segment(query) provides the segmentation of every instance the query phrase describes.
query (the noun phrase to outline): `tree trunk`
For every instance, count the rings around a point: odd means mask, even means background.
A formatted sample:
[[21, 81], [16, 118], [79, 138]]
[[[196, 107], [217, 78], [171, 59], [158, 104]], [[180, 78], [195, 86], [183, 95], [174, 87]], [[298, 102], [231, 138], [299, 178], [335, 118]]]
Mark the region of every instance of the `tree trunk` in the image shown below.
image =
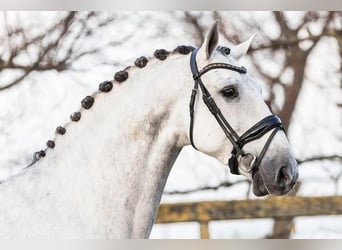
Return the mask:
[[291, 51], [291, 55], [288, 58], [289, 65], [291, 65], [294, 72], [293, 80], [291, 85], [287, 85], [284, 89], [285, 93], [284, 104], [281, 111], [280, 111], [279, 115], [282, 120], [283, 125], [286, 130], [288, 130], [292, 115], [295, 108], [298, 97], [303, 84], [304, 78], [305, 69], [307, 54], [307, 52], [303, 51], [297, 46]]

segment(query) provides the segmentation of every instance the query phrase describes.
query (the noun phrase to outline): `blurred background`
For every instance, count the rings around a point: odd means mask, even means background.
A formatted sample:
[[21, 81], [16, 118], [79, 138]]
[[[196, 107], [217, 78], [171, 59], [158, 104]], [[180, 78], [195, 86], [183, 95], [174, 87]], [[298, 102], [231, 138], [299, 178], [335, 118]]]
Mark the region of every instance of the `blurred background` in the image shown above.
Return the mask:
[[[97, 89], [99, 83], [113, 78], [115, 72], [132, 64], [138, 56], [152, 56], [155, 49], [172, 50], [179, 45], [200, 46], [207, 30], [217, 18], [221, 21], [221, 43], [230, 46], [246, 40], [253, 34], [258, 35], [242, 63], [261, 83], [265, 100], [273, 112], [281, 117], [299, 164], [300, 177], [299, 182], [291, 196], [302, 198], [298, 200], [284, 200], [280, 205], [290, 213], [278, 218], [276, 208], [266, 210], [256, 218], [252, 216], [221, 217], [218, 221], [208, 218], [204, 221], [177, 222], [167, 217], [167, 213], [159, 214], [150, 238], [276, 238], [342, 238], [342, 208], [341, 198], [342, 191], [342, 12], [2, 12], [0, 19], [0, 180], [6, 179], [30, 163], [33, 153], [44, 148], [47, 140], [53, 138], [55, 128], [66, 123], [70, 114], [78, 109], [80, 100]], [[162, 204], [209, 202], [206, 206], [218, 206], [217, 201], [235, 201], [249, 203], [252, 215], [254, 209], [263, 210], [270, 198], [256, 198], [250, 190], [250, 183], [243, 177], [230, 175], [228, 167], [194, 150], [190, 147], [185, 147], [172, 170], [162, 198]], [[180, 208], [186, 219], [191, 217], [191, 211]], [[315, 212], [309, 211], [314, 203], [318, 207]], [[312, 216], [301, 216], [308, 213]]]

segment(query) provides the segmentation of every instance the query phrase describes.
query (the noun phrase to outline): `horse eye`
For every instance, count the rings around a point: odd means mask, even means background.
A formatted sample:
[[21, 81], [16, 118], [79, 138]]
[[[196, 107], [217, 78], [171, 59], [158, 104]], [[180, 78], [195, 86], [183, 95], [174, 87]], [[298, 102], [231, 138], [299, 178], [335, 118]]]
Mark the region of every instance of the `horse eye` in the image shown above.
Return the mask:
[[224, 88], [221, 91], [222, 95], [227, 98], [234, 98], [238, 96], [238, 92], [234, 86], [228, 86]]

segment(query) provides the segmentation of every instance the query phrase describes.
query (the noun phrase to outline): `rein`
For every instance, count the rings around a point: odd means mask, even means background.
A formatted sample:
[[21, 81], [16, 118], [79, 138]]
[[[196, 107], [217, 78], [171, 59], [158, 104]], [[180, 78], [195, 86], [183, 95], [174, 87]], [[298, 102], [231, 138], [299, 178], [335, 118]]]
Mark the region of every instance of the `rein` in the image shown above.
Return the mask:
[[[194, 86], [192, 90], [189, 106], [190, 112], [190, 127], [189, 132], [191, 145], [197, 150], [195, 145], [193, 136], [194, 120], [194, 107], [199, 86], [202, 93], [202, 99], [211, 113], [215, 118], [225, 134], [233, 146], [233, 150], [231, 152], [231, 157], [228, 161], [228, 165], [232, 174], [240, 175], [238, 157], [245, 157], [249, 155], [253, 157], [250, 167], [251, 168], [247, 171], [252, 173], [252, 176], [257, 171], [264, 156], [276, 133], [280, 130], [284, 130], [284, 129], [280, 120], [277, 116], [271, 115], [266, 117], [254, 125], [240, 136], [236, 132], [230, 125], [215, 102], [210, 93], [201, 80], [201, 76], [213, 69], [226, 69], [235, 71], [241, 74], [246, 74], [247, 72], [246, 68], [224, 63], [213, 63], [206, 66], [199, 71], [196, 62], [196, 57], [198, 50], [197, 49], [192, 52], [190, 59], [190, 66], [194, 81]], [[258, 157], [251, 153], [244, 153], [243, 146], [250, 142], [260, 138], [272, 129], [273, 129]], [[222, 47], [224, 51], [228, 51], [228, 55], [230, 50], [227, 48]]]

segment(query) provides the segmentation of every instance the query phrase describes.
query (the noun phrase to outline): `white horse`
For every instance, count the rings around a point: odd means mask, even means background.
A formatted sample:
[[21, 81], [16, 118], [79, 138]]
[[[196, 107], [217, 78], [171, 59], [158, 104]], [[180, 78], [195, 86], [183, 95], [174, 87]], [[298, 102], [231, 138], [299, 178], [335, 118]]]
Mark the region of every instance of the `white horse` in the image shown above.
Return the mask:
[[[181, 47], [169, 54], [163, 50], [156, 51], [155, 58], [148, 61], [142, 57], [136, 61], [136, 65], [116, 74], [114, 81], [103, 83], [97, 93], [83, 100], [80, 112], [72, 115], [70, 123], [57, 129], [55, 141], [48, 143], [49, 148], [37, 154], [36, 159], [41, 158], [31, 166], [0, 184], [0, 237], [5, 238], [147, 238], [153, 225], [165, 184], [172, 166], [182, 147], [190, 144], [189, 126], [190, 122], [189, 103], [194, 83], [189, 64], [190, 58], [189, 47]], [[236, 133], [240, 135], [257, 122], [270, 115], [270, 111], [262, 99], [260, 87], [249, 75], [234, 70], [215, 68], [200, 77], [206, 88], [211, 94], [224, 116]], [[258, 168], [249, 172], [248, 167], [258, 158], [271, 133], [270, 131], [242, 147], [245, 153], [236, 154], [237, 171], [252, 179], [254, 194], [259, 195], [280, 195], [288, 192], [298, 177], [297, 166], [289, 144], [283, 130], [276, 133], [269, 144]], [[201, 98], [203, 91], [198, 91], [194, 106], [193, 125], [193, 142], [197, 149], [219, 160], [225, 164], [230, 157], [233, 146], [217, 121]], [[212, 63], [225, 63], [241, 69], [238, 61], [247, 51], [252, 39], [232, 48], [230, 54], [217, 45], [219, 35], [217, 22], [211, 28], [195, 59], [199, 70]]]

